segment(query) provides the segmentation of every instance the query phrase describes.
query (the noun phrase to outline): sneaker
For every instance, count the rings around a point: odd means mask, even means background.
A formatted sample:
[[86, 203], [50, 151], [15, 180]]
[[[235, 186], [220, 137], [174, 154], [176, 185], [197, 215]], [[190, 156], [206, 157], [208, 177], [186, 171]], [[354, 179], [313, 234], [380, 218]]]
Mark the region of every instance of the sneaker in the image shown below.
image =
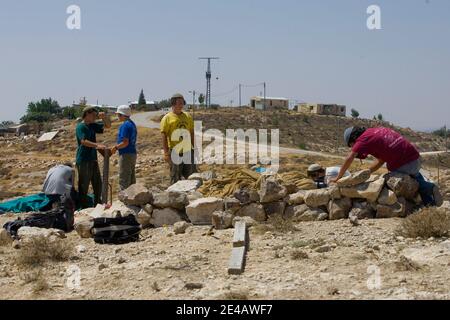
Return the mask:
[[438, 186], [436, 184], [433, 189], [433, 196], [437, 207], [441, 207], [443, 204], [443, 199]]

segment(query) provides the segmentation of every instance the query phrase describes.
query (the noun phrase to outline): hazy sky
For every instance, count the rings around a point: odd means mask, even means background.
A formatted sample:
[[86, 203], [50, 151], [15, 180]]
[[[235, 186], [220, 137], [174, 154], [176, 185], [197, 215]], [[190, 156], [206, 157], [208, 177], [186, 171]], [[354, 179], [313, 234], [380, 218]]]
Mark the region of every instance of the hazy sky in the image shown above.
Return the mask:
[[[17, 120], [24, 114], [28, 102], [50, 96], [66, 106], [84, 96], [92, 103], [118, 105], [136, 99], [142, 87], [148, 100], [158, 100], [169, 97], [173, 92], [181, 92], [188, 96], [190, 90], [205, 91], [205, 62], [197, 60], [201, 56], [218, 56], [222, 59], [213, 63], [213, 103], [229, 104], [231, 100], [238, 103], [238, 90], [224, 96], [240, 83], [249, 84], [267, 81], [267, 96], [283, 96], [298, 101], [337, 103], [359, 110], [362, 116], [370, 117], [381, 112], [388, 121], [418, 129], [434, 128], [450, 122], [450, 1], [446, 0], [247, 0], [166, 0], [162, 1], [82, 0], [42, 0], [38, 1], [0, 0], [0, 120]], [[367, 7], [372, 4], [380, 5], [382, 30], [371, 31], [366, 27]], [[67, 7], [76, 3], [81, 9], [81, 30], [70, 30], [66, 27]], [[244, 88], [243, 100], [246, 104], [250, 96], [260, 94], [262, 87]]]

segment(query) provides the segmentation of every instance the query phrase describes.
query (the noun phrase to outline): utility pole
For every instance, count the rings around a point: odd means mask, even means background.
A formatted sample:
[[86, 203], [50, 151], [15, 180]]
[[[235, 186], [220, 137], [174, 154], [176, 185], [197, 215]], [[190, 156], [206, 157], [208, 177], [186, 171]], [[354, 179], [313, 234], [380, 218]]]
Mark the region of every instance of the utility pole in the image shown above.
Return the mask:
[[265, 111], [267, 107], [266, 104], [266, 82], [262, 83], [264, 84], [264, 109]]
[[241, 94], [241, 89], [242, 85], [240, 83], [239, 85], [239, 107], [243, 106], [242, 105]]
[[446, 153], [448, 153], [448, 134], [447, 127], [445, 124], [444, 129], [445, 139], [445, 143]]
[[206, 79], [207, 83], [206, 88], [206, 107], [209, 108], [211, 107], [211, 79], [212, 75], [211, 68], [211, 60], [216, 60], [221, 59], [218, 57], [201, 57], [200, 60], [207, 60], [207, 66]]
[[197, 93], [194, 89], [193, 91], [189, 91], [189, 93], [192, 93], [193, 97], [192, 109], [193, 111], [193, 119], [195, 114], [195, 110], [196, 94]]

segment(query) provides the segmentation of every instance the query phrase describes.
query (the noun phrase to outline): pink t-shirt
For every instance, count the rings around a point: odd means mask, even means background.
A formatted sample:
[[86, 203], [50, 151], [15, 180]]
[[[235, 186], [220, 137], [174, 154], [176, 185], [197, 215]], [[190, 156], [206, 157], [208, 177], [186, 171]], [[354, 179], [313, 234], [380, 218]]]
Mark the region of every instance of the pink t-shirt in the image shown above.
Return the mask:
[[363, 159], [367, 158], [368, 154], [386, 162], [389, 171], [394, 171], [402, 166], [420, 158], [420, 154], [415, 146], [398, 133], [391, 129], [382, 127], [376, 128], [369, 128], [357, 139], [355, 144], [352, 149], [353, 152], [358, 153], [358, 158]]

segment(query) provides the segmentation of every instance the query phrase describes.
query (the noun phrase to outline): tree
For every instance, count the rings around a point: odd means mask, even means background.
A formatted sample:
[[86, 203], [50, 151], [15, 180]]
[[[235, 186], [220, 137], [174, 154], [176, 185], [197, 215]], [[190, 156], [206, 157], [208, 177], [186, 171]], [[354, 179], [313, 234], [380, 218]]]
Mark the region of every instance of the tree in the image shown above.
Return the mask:
[[359, 118], [360, 114], [357, 110], [353, 109], [351, 109], [351, 116], [356, 119], [357, 118]]
[[205, 100], [205, 96], [202, 94], [200, 94], [198, 98], [198, 102], [202, 105], [204, 104]]
[[10, 126], [16, 124], [12, 121], [3, 121], [2, 120], [1, 125], [6, 126]]
[[62, 116], [67, 119], [72, 120], [76, 119], [82, 116], [82, 111], [83, 107], [75, 106], [67, 106], [69, 107], [64, 107], [62, 110]]
[[167, 100], [162, 100], [157, 103], [157, 107], [158, 109], [162, 109], [171, 108], [171, 104], [170, 100], [169, 100], [165, 99]]
[[446, 126], [445, 126], [441, 128], [432, 132], [435, 135], [440, 137], [445, 138], [449, 136], [450, 136], [450, 130], [447, 130]]
[[380, 121], [384, 121], [384, 118], [382, 114], [380, 114], [382, 113], [378, 114], [377, 119]]
[[32, 121], [41, 122], [45, 122], [49, 121], [53, 118], [61, 117], [62, 113], [62, 110], [59, 104], [56, 100], [52, 100], [52, 97], [47, 99], [42, 99], [37, 102], [30, 102], [27, 108], [27, 112], [25, 116], [21, 118], [21, 123], [24, 123]]
[[146, 104], [146, 101], [145, 96], [143, 90], [143, 88], [140, 93], [138, 101], [138, 105], [143, 106], [147, 105]]

